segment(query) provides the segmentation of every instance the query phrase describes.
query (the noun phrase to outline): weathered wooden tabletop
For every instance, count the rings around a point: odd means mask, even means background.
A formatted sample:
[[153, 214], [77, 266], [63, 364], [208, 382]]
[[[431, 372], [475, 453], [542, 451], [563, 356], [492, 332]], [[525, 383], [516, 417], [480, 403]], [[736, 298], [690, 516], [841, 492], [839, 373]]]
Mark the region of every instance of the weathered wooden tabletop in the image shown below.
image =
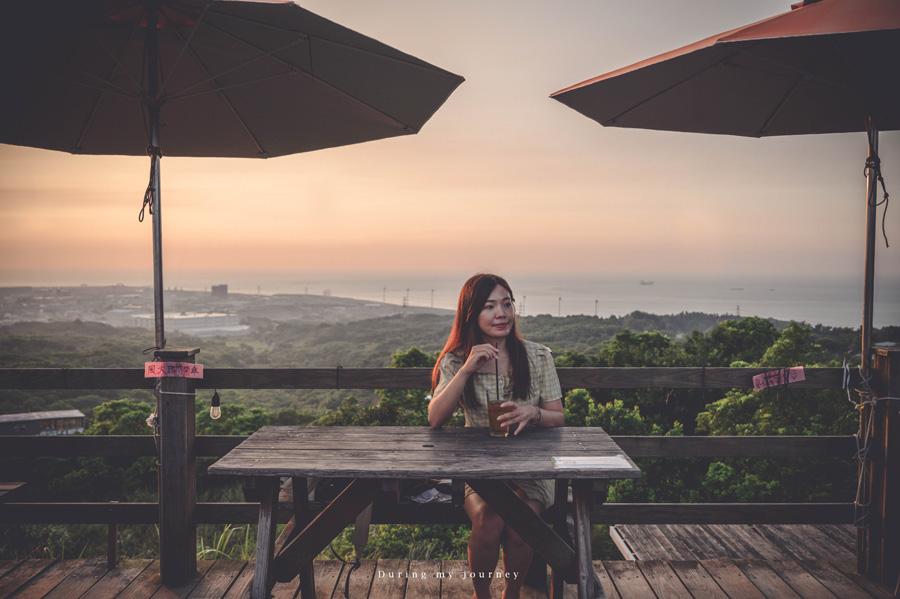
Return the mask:
[[[576, 479], [637, 478], [642, 474], [636, 465], [601, 428], [532, 428], [515, 437], [493, 439], [485, 428], [373, 427], [309, 427], [281, 426], [262, 428], [210, 467], [208, 473], [247, 476], [297, 476], [371, 478], [553, 479], [558, 478]], [[555, 458], [578, 458], [574, 466], [561, 467]], [[605, 463], [586, 463], [600, 458], [607, 458]]]

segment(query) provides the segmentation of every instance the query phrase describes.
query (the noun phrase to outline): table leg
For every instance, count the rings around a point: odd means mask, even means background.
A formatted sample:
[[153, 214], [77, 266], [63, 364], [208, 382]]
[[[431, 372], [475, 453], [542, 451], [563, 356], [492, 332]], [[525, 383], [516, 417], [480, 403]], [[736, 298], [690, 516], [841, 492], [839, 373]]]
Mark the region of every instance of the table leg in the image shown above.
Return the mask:
[[260, 503], [259, 514], [256, 559], [254, 578], [251, 590], [251, 599], [268, 599], [273, 585], [273, 572], [272, 565], [274, 554], [275, 533], [277, 520], [277, 502], [280, 479], [270, 477], [260, 478], [258, 486]]
[[356, 559], [361, 559], [365, 548], [368, 542], [370, 534], [370, 526], [372, 518], [374, 503], [370, 503], [367, 507], [362, 510], [356, 517], [354, 525], [353, 541]]
[[[274, 555], [279, 555], [284, 547], [293, 541], [305, 528], [311, 520], [309, 512], [307, 479], [303, 477], [291, 477], [291, 498], [293, 509], [293, 516], [277, 538], [274, 544]], [[301, 567], [299, 572], [300, 590], [299, 598], [304, 599], [315, 599], [314, 562], [310, 561], [305, 567]]]
[[[299, 534], [310, 523], [308, 500], [309, 491], [306, 477], [292, 477], [292, 491], [294, 510], [294, 518], [296, 525], [296, 533]], [[310, 561], [306, 567], [301, 568], [300, 575], [300, 599], [315, 599], [314, 562]]]
[[575, 530], [575, 550], [579, 573], [578, 586], [578, 599], [606, 599], [606, 595], [593, 568], [591, 550], [590, 509], [593, 480], [576, 479], [572, 481], [573, 495], [573, 510]]
[[374, 500], [381, 487], [380, 480], [356, 479], [346, 488], [295, 537], [285, 545], [274, 561], [273, 567], [276, 581], [290, 581], [323, 549]]
[[[568, 530], [567, 514], [568, 512], [568, 480], [564, 479], [559, 479], [555, 481], [555, 500], [554, 504], [555, 516], [553, 524], [553, 530], [571, 545], [571, 536]], [[549, 594], [551, 599], [563, 599], [564, 593], [564, 578], [561, 572], [554, 568], [551, 568], [551, 574]]]
[[560, 572], [567, 582], [575, 582], [577, 578], [577, 565], [575, 552], [514, 492], [501, 480], [467, 480], [468, 485], [514, 530], [556, 571]]

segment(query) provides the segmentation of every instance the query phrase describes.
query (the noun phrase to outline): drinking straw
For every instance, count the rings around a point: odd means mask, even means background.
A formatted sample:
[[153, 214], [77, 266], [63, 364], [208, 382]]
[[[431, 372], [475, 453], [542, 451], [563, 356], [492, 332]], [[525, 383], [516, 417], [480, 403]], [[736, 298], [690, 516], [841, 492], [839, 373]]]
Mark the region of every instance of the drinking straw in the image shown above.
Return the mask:
[[[500, 401], [499, 384], [499, 360], [498, 356], [495, 360], [495, 382], [497, 398], [498, 403]], [[498, 341], [495, 345], [498, 349]]]

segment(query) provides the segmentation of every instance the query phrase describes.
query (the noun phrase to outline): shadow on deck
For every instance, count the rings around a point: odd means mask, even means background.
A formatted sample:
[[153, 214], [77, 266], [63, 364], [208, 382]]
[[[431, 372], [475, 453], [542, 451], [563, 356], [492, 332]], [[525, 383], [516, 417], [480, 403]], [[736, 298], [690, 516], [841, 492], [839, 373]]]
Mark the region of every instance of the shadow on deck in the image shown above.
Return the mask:
[[[856, 574], [855, 565], [848, 561], [759, 560], [718, 558], [698, 561], [595, 561], [594, 565], [609, 599], [702, 599], [890, 599], [891, 591]], [[37, 559], [0, 562], [0, 599], [249, 599], [254, 562], [241, 560], [199, 561], [197, 575], [186, 586], [165, 588], [160, 581], [158, 560], [126, 560], [113, 570], [107, 570], [104, 558], [70, 560]], [[341, 599], [347, 588], [350, 599], [469, 599], [472, 595], [472, 583], [467, 577], [466, 563], [462, 561], [364, 560], [360, 568], [348, 576], [349, 567], [338, 561], [316, 561], [316, 599]], [[295, 599], [299, 584], [296, 578], [292, 583], [278, 583], [273, 590], [273, 599]], [[548, 593], [524, 587], [522, 599], [545, 599]], [[574, 598], [577, 594], [574, 586], [567, 585], [565, 596]], [[496, 579], [493, 596], [500, 597], [501, 580]]]

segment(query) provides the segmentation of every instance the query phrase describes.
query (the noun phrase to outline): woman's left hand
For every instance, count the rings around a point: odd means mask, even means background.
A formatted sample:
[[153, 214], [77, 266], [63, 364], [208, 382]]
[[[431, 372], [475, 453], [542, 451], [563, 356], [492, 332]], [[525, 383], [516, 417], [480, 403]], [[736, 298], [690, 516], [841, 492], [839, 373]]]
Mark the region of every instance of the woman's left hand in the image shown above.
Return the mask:
[[513, 435], [517, 435], [526, 428], [527, 424], [532, 421], [537, 420], [539, 408], [537, 406], [528, 404], [523, 405], [512, 402], [504, 402], [501, 407], [508, 407], [515, 406], [516, 409], [506, 414], [501, 415], [498, 419], [503, 427], [511, 427], [515, 424], [519, 425], [513, 431]]

